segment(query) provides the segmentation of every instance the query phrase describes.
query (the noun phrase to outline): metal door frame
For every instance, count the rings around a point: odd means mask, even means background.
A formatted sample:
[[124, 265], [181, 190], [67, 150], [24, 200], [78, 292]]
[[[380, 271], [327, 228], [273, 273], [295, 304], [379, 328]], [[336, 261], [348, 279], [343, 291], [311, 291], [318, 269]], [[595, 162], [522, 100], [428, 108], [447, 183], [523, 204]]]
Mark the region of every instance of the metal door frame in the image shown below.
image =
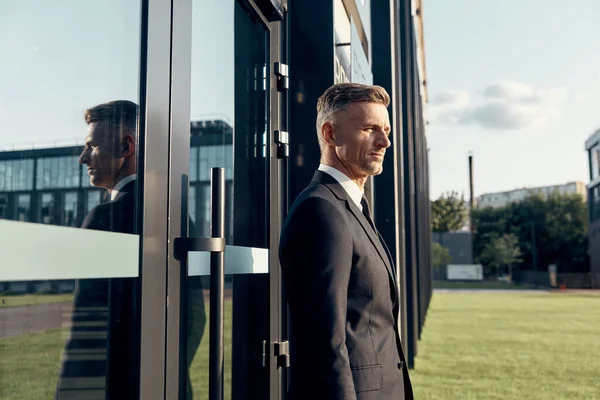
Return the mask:
[[[162, 242], [166, 264], [166, 275], [161, 288], [154, 293], [163, 299], [163, 309], [150, 301], [161, 302], [156, 299], [147, 299], [146, 303], [153, 306], [160, 314], [154, 314], [154, 319], [161, 319], [164, 335], [146, 334], [154, 339], [151, 343], [141, 343], [144, 350], [152, 345], [164, 349], [162, 360], [159, 356], [142, 358], [142, 367], [146, 362], [159, 363], [164, 366], [162, 378], [154, 375], [155, 382], [144, 381], [149, 386], [146, 390], [142, 387], [142, 399], [158, 398], [152, 388], [159, 389], [161, 382], [165, 399], [174, 400], [179, 399], [180, 365], [180, 317], [181, 297], [180, 262], [175, 259], [173, 243], [176, 237], [186, 236], [186, 215], [182, 215], [182, 207], [186, 208], [187, 199], [182, 194], [189, 170], [190, 134], [192, 7], [192, 0], [167, 1], [163, 0], [149, 0], [151, 4], [155, 2], [160, 3], [165, 16], [172, 17], [170, 23], [170, 54], [159, 62], [157, 53], [153, 61], [164, 64], [167, 59], [169, 63], [170, 91], [162, 99], [168, 99], [169, 121], [168, 152], [164, 151], [166, 169], [160, 171], [161, 176], [168, 185], [168, 191], [164, 192], [164, 204], [168, 204], [168, 223], [165, 216], [165, 236]], [[277, 250], [285, 205], [283, 199], [285, 159], [277, 159], [277, 145], [274, 140], [274, 130], [286, 130], [282, 123], [281, 103], [287, 99], [287, 92], [279, 93], [273, 66], [275, 62], [284, 62], [282, 21], [269, 21], [252, 0], [246, 0], [245, 5], [252, 8], [269, 33], [270, 46], [269, 55], [270, 64], [269, 125], [268, 133], [270, 146], [269, 179], [270, 214], [269, 219], [269, 338], [265, 338], [271, 350], [268, 358], [269, 400], [278, 400], [282, 398], [283, 388], [283, 375], [274, 355], [274, 346], [281, 338], [283, 308], [282, 303], [280, 270]], [[165, 33], [159, 22], [148, 18], [148, 25], [157, 24], [163, 35]], [[159, 322], [154, 325], [147, 323], [148, 329], [158, 328]], [[161, 15], [154, 15], [155, 19], [159, 19]], [[149, 68], [153, 64], [148, 60]], [[153, 198], [153, 204], [159, 199]], [[158, 259], [157, 265], [164, 259]], [[166, 10], [167, 3], [170, 9]]]
[[142, 161], [138, 166], [139, 186], [137, 195], [142, 201], [138, 212], [142, 212], [140, 220], [141, 227], [140, 265], [141, 294], [140, 375], [140, 398], [151, 400], [164, 399], [165, 369], [165, 324], [167, 307], [166, 300], [166, 275], [165, 262], [167, 258], [167, 239], [168, 163], [170, 106], [169, 99], [170, 88], [171, 20], [171, 0], [141, 0], [142, 10], [141, 23], [140, 80], [140, 107], [141, 111], [138, 147], [144, 156]]

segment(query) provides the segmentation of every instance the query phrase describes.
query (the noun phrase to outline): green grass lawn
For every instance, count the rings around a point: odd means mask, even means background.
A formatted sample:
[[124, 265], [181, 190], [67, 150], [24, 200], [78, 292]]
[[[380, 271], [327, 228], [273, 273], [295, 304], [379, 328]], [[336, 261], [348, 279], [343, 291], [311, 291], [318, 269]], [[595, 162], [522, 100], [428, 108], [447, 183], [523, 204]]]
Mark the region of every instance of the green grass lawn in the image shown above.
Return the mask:
[[0, 400], [19, 400], [52, 399], [56, 385], [60, 364], [61, 353], [64, 345], [65, 335], [61, 329], [47, 331], [6, 338], [0, 338]]
[[[60, 367], [61, 355], [68, 330], [57, 329], [44, 332], [23, 335], [15, 337], [0, 338], [0, 400], [30, 400], [49, 399], [53, 397]], [[190, 368], [190, 379], [195, 399], [208, 399], [209, 348], [208, 324]], [[231, 399], [231, 364], [232, 320], [232, 301], [228, 299], [225, 303], [224, 338], [225, 342], [225, 380], [224, 385], [225, 399]], [[24, 300], [18, 305], [29, 304], [38, 304], [49, 301], [41, 301], [42, 296], [21, 296]], [[207, 302], [206, 307], [206, 319], [208, 322], [209, 315]], [[26, 302], [25, 297], [30, 298], [33, 302]]]
[[73, 294], [35, 294], [13, 295], [4, 295], [0, 294], [0, 307], [8, 307], [32, 305], [49, 303], [72, 302]]
[[[411, 374], [417, 400], [446, 400], [524, 399], [529, 400], [600, 399], [600, 296], [562, 293], [537, 294], [515, 293], [438, 293], [434, 294], [418, 351], [415, 368]], [[51, 399], [56, 383], [64, 337], [60, 329], [45, 332], [0, 339], [0, 400]], [[195, 399], [206, 399], [208, 395], [208, 332], [206, 332], [190, 369], [190, 373]], [[225, 391], [227, 400], [231, 398], [231, 302], [227, 301], [225, 316]]]
[[[209, 314], [209, 305], [206, 301], [206, 328], [198, 349], [190, 367], [189, 373], [194, 399], [208, 399], [209, 393], [209, 330], [208, 326]], [[224, 320], [224, 395], [224, 399], [231, 399], [232, 363], [232, 300], [226, 300], [224, 305], [225, 309]]]
[[438, 293], [434, 294], [418, 350], [415, 370], [410, 372], [417, 400], [472, 399], [525, 399], [529, 400], [600, 399], [600, 296], [567, 294], [522, 294], [516, 293]]
[[434, 281], [433, 288], [436, 289], [481, 289], [494, 290], [498, 289], [509, 290], [536, 289], [533, 285], [509, 283], [498, 281], [475, 281], [471, 282], [465, 281]]

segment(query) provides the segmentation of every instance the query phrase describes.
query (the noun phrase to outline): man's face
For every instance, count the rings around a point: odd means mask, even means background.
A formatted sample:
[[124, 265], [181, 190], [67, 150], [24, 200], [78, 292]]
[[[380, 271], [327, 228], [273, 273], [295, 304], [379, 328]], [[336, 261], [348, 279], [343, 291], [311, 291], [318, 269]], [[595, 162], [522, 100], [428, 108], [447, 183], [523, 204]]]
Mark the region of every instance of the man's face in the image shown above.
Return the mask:
[[90, 183], [92, 186], [101, 187], [108, 189], [112, 189], [116, 183], [116, 179], [123, 164], [124, 159], [122, 157], [118, 140], [115, 139], [115, 135], [110, 126], [102, 122], [93, 122], [88, 125], [88, 133], [83, 151], [79, 158], [79, 162], [87, 166], [87, 172], [90, 178]]
[[354, 178], [364, 178], [381, 173], [383, 169], [382, 165], [386, 149], [390, 146], [390, 128], [389, 115], [387, 109], [384, 105], [375, 103], [362, 102], [352, 104], [344, 111], [336, 115], [332, 130], [335, 136], [336, 152], [340, 160], [352, 174]]

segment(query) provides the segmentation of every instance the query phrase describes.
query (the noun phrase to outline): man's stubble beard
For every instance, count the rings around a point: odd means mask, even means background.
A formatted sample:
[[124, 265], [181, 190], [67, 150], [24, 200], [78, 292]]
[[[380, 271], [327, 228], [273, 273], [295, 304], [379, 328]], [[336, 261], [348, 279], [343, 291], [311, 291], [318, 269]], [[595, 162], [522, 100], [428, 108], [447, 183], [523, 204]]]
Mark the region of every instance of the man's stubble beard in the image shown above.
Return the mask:
[[364, 173], [370, 176], [373, 176], [381, 174], [383, 170], [383, 166], [382, 163], [373, 164], [367, 163], [364, 164], [360, 166], [360, 168]]

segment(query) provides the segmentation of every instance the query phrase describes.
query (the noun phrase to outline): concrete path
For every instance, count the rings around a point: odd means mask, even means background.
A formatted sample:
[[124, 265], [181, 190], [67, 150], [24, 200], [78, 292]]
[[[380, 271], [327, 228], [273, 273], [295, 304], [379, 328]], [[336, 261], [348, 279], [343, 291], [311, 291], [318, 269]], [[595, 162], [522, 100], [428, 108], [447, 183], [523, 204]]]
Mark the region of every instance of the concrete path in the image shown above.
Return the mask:
[[0, 308], [0, 338], [16, 336], [23, 334], [37, 332], [64, 327], [70, 325], [71, 303], [53, 303], [25, 306]]

